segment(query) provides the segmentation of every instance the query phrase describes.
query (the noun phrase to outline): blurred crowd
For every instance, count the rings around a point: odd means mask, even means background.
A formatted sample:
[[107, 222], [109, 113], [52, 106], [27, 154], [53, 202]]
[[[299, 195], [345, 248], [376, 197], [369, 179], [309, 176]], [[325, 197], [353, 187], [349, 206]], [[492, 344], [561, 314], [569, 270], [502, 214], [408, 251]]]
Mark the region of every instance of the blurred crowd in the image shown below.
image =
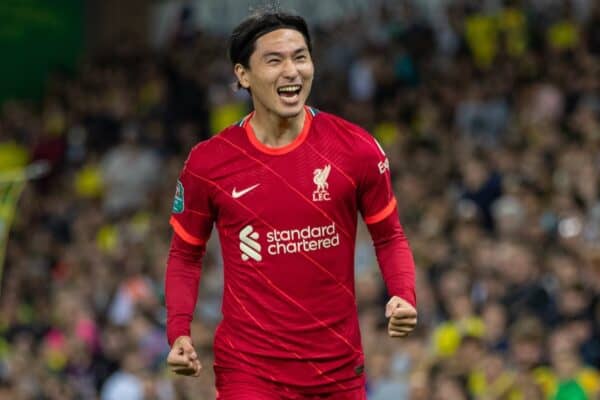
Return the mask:
[[[370, 400], [600, 400], [600, 2], [582, 1], [505, 1], [485, 8], [475, 1], [454, 1], [426, 18], [409, 1], [379, 10], [377, 18], [353, 17], [313, 28], [316, 78], [309, 104], [358, 123], [374, 134], [388, 153], [402, 221], [416, 258], [419, 328], [407, 339], [391, 340], [386, 335], [384, 309], [387, 297], [367, 230], [360, 226], [356, 251], [356, 285]], [[207, 33], [190, 23], [193, 10], [184, 8], [166, 47], [152, 50], [135, 38], [123, 36], [83, 63], [76, 75], [54, 72], [41, 103], [10, 101], [2, 106], [0, 121], [0, 172], [16, 168], [36, 160], [49, 160], [51, 173], [29, 184], [22, 195], [9, 240], [0, 297], [0, 398], [32, 400], [76, 399], [131, 400], [215, 399], [211, 356], [213, 332], [220, 318], [222, 268], [218, 242], [212, 238], [205, 258], [197, 313], [191, 332], [205, 370], [198, 379], [176, 377], [167, 371], [163, 279], [171, 233], [168, 220], [177, 177], [190, 147], [243, 117], [251, 107], [246, 94], [232, 90], [233, 71], [225, 55], [226, 38]]]

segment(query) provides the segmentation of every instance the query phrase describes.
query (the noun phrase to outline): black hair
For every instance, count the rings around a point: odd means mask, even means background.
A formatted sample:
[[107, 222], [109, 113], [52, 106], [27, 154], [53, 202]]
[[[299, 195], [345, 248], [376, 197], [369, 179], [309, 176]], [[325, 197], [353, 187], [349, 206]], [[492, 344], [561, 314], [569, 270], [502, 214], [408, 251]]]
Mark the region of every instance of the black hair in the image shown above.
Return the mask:
[[311, 40], [306, 21], [300, 16], [282, 12], [263, 12], [249, 16], [235, 28], [230, 36], [228, 54], [230, 60], [234, 66], [239, 63], [248, 69], [250, 56], [254, 52], [256, 40], [262, 36], [277, 29], [292, 29], [298, 31], [304, 36], [309, 52], [313, 51], [312, 50]]

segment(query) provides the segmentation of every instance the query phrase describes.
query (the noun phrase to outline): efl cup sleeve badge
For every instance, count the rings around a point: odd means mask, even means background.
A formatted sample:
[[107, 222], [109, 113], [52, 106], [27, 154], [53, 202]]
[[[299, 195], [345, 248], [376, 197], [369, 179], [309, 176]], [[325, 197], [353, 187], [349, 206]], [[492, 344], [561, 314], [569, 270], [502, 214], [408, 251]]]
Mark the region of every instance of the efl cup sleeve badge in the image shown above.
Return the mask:
[[184, 188], [181, 182], [179, 180], [177, 181], [176, 192], [174, 198], [172, 209], [173, 214], [174, 213], [182, 213], [184, 210]]
[[328, 201], [331, 199], [330, 194], [327, 190], [329, 186], [327, 180], [331, 170], [331, 165], [329, 164], [324, 167], [315, 169], [313, 173], [313, 181], [317, 187], [313, 194], [313, 201]]

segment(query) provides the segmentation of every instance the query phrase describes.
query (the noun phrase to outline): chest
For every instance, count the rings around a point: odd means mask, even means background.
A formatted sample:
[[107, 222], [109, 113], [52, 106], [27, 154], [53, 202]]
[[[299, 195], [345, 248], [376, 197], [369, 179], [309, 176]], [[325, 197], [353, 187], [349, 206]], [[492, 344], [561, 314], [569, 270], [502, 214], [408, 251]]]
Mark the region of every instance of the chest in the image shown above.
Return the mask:
[[284, 156], [259, 158], [255, 157], [239, 157], [232, 161], [228, 172], [216, 177], [216, 182], [220, 190], [214, 195], [214, 204], [217, 210], [220, 225], [225, 226], [243, 225], [250, 222], [273, 226], [298, 226], [304, 224], [325, 223], [331, 221], [341, 221], [356, 214], [356, 175], [353, 171], [351, 160], [338, 154], [335, 158], [307, 151], [299, 151]]

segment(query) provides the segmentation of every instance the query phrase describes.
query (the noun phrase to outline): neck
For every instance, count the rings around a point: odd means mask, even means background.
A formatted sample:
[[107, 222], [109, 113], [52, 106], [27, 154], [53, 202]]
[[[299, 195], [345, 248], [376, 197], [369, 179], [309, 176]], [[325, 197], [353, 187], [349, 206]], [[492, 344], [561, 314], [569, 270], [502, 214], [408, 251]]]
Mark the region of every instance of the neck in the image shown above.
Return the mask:
[[255, 106], [255, 113], [250, 122], [258, 140], [265, 145], [271, 147], [279, 147], [287, 145], [293, 142], [303, 129], [306, 111], [303, 107], [301, 112], [295, 116], [287, 118], [282, 118], [271, 111], [259, 106]]

